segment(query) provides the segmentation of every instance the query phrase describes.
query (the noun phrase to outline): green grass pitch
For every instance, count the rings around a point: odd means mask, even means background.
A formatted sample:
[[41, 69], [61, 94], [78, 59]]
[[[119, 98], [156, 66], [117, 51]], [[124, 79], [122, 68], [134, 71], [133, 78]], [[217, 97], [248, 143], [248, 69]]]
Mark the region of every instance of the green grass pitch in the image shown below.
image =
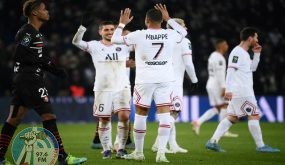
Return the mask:
[[[275, 123], [261, 123], [263, 134], [263, 138], [266, 144], [281, 149], [281, 153], [257, 153], [255, 150], [255, 145], [249, 132], [246, 122], [242, 122], [235, 125], [231, 128], [231, 131], [239, 134], [239, 138], [222, 138], [220, 142], [222, 148], [226, 150], [226, 153], [218, 153], [211, 151], [205, 149], [205, 144], [212, 135], [217, 125], [215, 122], [209, 122], [204, 124], [201, 128], [201, 132], [199, 136], [197, 136], [192, 132], [190, 123], [176, 123], [177, 131], [177, 141], [182, 147], [188, 149], [188, 154], [168, 154], [166, 155], [171, 164], [182, 165], [217, 165], [229, 165], [285, 165], [285, 124]], [[58, 125], [64, 144], [66, 151], [76, 156], [84, 156], [88, 158], [86, 165], [108, 164], [109, 165], [133, 165], [131, 164], [148, 165], [155, 164], [155, 156], [156, 154], [151, 151], [151, 147], [157, 134], [157, 123], [147, 123], [147, 134], [145, 140], [145, 144], [144, 153], [147, 160], [140, 162], [129, 160], [116, 159], [113, 153], [113, 159], [107, 160], [103, 160], [102, 157], [101, 150], [94, 150], [90, 148], [95, 128], [95, 123], [87, 124], [63, 124], [59, 123]], [[17, 131], [21, 130], [32, 125], [20, 125]], [[116, 123], [113, 123], [113, 141], [114, 139], [114, 133], [116, 130]], [[12, 160], [10, 150], [10, 148], [7, 155], [8, 160]]]

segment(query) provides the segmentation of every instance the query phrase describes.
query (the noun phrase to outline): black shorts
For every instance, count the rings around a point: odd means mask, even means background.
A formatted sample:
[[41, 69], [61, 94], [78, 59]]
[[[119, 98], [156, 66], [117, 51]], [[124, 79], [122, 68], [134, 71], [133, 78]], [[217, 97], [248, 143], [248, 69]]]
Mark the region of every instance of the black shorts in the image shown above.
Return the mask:
[[36, 108], [42, 105], [46, 104], [50, 104], [48, 93], [47, 89], [45, 88], [44, 81], [43, 77], [35, 74], [29, 73], [17, 73], [13, 79], [12, 94], [12, 105], [23, 106], [30, 108]]

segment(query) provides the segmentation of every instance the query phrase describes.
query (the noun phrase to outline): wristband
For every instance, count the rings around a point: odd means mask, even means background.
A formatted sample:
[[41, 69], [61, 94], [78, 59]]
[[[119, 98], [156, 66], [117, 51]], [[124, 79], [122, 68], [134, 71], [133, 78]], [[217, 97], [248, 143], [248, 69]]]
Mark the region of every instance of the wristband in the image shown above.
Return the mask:
[[123, 29], [126, 25], [122, 23], [119, 23], [118, 27]]

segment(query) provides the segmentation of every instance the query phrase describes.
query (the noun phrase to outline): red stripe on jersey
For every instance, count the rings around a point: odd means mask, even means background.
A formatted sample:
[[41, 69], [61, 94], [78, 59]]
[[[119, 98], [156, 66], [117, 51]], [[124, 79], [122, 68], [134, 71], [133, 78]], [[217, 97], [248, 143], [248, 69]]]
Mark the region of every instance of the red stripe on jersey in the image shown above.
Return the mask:
[[138, 103], [135, 103], [135, 105], [141, 107], [146, 108], [150, 108], [150, 106]]
[[164, 103], [162, 104], [156, 104], [157, 108], [159, 106], [172, 106], [172, 104], [170, 103]]
[[43, 47], [45, 45], [43, 44], [36, 44], [36, 47]]
[[160, 126], [159, 124], [159, 127], [168, 128], [170, 128], [170, 125], [165, 124], [161, 124]]
[[145, 130], [140, 130], [134, 129], [134, 132], [139, 133], [145, 133], [147, 131]]
[[130, 111], [130, 108], [119, 108], [121, 109], [114, 110], [114, 112], [123, 111]]

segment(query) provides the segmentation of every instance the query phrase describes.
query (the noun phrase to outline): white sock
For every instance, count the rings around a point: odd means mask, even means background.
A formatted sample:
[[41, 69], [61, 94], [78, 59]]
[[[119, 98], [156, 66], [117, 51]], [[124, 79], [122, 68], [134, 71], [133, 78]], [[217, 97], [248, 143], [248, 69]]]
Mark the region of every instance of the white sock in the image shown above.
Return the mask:
[[158, 134], [155, 140], [155, 143], [152, 145], [155, 146], [157, 149], [158, 147], [158, 141], [159, 139]]
[[135, 114], [134, 125], [133, 129], [133, 133], [135, 145], [135, 151], [139, 153], [143, 153], [144, 143], [144, 138], [146, 134], [146, 122], [147, 116], [144, 116]]
[[119, 148], [117, 149], [125, 149], [126, 142], [128, 137], [129, 125], [129, 121], [124, 122], [118, 121], [117, 128], [117, 133], [119, 145]]
[[178, 146], [176, 139], [176, 133], [175, 120], [173, 116], [170, 117], [171, 121], [170, 120], [171, 126], [169, 140], [169, 144], [170, 148], [173, 148]]
[[232, 123], [226, 118], [224, 118], [219, 124], [214, 133], [210, 141], [213, 143], [214, 142], [218, 143], [218, 142], [222, 136], [223, 136], [225, 132], [227, 132], [232, 125]]
[[100, 121], [99, 122], [99, 126], [98, 131], [100, 140], [104, 151], [109, 150], [110, 150], [110, 144], [112, 144], [111, 137], [111, 123], [110, 121], [105, 124]]
[[219, 113], [219, 121], [222, 121], [226, 116], [227, 118], [227, 113], [226, 109], [222, 108]]
[[201, 125], [206, 121], [210, 119], [216, 115], [217, 113], [218, 115], [218, 111], [215, 107], [210, 109], [209, 109], [198, 119], [197, 123], [200, 125]]
[[158, 143], [158, 152], [156, 153], [165, 153], [166, 146], [169, 138], [170, 132], [170, 127], [171, 123], [170, 122], [170, 117], [171, 119], [170, 113], [160, 113], [162, 114], [157, 114], [158, 120], [159, 120], [158, 137], [159, 138]]
[[261, 129], [260, 127], [259, 120], [249, 120], [248, 123], [248, 127], [251, 134], [255, 142], [257, 147], [261, 147], [265, 145], [263, 141]]

